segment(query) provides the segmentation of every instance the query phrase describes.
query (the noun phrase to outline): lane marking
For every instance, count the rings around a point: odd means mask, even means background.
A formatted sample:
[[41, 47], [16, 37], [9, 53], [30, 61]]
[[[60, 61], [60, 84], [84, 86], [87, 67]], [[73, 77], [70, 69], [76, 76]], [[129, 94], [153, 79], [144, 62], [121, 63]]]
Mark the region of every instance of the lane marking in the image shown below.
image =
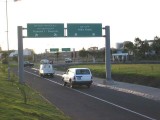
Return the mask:
[[151, 120], [157, 120], [155, 119], [150, 117], [142, 114], [129, 109], [121, 106], [108, 101], [97, 97], [86, 93], [80, 91], [75, 89], [72, 89], [75, 91], [85, 95], [93, 98], [103, 102], [107, 103], [111, 105], [119, 108], [127, 111], [138, 115]]
[[[90, 97], [95, 99], [106, 103], [119, 108], [124, 110], [135, 114], [148, 119], [151, 120], [157, 120], [146, 115], [144, 115], [142, 114], [129, 109], [121, 106], [108, 101], [97, 97], [86, 93], [84, 92], [82, 92], [76, 89], [71, 88], [66, 86], [66, 88], [71, 89], [74, 91], [75, 91], [82, 94]], [[53, 83], [58, 84], [58, 85], [62, 86], [64, 85], [58, 82], [54, 81], [53, 81], [47, 78], [43, 78]], [[32, 73], [28, 71], [24, 70], [26, 72], [30, 74], [35, 75], [35, 76], [40, 77], [39, 75]]]

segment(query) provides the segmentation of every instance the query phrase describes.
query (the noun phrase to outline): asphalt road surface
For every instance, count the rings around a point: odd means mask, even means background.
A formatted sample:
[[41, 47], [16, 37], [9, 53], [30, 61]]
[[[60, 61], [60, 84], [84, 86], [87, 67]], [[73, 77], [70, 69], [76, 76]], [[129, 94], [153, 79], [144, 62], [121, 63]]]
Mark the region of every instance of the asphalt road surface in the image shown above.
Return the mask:
[[39, 76], [37, 69], [25, 68], [24, 80], [25, 80], [27, 84], [37, 91], [50, 102], [52, 103], [62, 111], [69, 116], [74, 120], [160, 120], [160, 102], [152, 100], [131, 94], [121, 92], [102, 87], [100, 87], [93, 85], [89, 88], [85, 86], [78, 87], [78, 86], [74, 88], [64, 87], [60, 76], [56, 75], [52, 78], [44, 78]]

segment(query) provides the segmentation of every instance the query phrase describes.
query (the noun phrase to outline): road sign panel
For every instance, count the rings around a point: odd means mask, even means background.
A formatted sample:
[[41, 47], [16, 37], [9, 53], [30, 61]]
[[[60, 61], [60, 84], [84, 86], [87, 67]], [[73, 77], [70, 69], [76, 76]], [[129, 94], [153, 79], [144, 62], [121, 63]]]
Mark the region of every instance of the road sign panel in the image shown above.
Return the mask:
[[81, 23], [76, 24], [74, 23], [68, 23], [67, 26], [67, 36], [70, 37], [102, 37], [102, 24], [98, 23], [94, 24], [90, 23], [81, 24]]
[[35, 23], [37, 24], [31, 23], [29, 24], [27, 24], [27, 37], [64, 37], [64, 24], [49, 24], [51, 23], [47, 24], [41, 24]]
[[59, 50], [59, 48], [50, 48], [50, 52], [58, 52]]
[[70, 48], [62, 48], [62, 51], [71, 51]]

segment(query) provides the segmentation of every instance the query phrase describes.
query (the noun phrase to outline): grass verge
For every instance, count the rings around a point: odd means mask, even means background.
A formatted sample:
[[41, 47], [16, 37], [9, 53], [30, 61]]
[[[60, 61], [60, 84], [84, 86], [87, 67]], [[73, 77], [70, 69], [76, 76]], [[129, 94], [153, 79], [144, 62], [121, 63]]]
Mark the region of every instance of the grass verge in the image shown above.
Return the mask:
[[13, 74], [11, 74], [11, 81], [8, 81], [7, 67], [1, 64], [0, 65], [0, 119], [3, 120], [71, 120], [70, 118], [57, 108], [53, 105], [44, 100], [38, 93], [32, 90], [29, 86], [20, 84], [17, 81], [17, 76], [16, 76]]

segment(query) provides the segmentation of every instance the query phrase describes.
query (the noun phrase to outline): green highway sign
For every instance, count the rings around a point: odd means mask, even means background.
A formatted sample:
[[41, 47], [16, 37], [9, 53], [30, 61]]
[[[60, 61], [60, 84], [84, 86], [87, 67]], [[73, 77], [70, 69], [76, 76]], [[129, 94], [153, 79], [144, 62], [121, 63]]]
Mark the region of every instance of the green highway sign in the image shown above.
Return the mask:
[[81, 23], [76, 24], [78, 23], [74, 24], [76, 23], [68, 23], [67, 26], [67, 36], [70, 37], [102, 37], [102, 24], [98, 23], [94, 24], [90, 23], [81, 24]]
[[46, 22], [46, 24], [30, 23], [32, 24], [27, 24], [27, 37], [64, 37], [64, 24], [58, 23], [60, 24], [52, 24], [48, 23], [48, 25]]
[[58, 52], [59, 50], [59, 48], [50, 48], [50, 52]]
[[70, 48], [62, 48], [62, 51], [71, 51]]

